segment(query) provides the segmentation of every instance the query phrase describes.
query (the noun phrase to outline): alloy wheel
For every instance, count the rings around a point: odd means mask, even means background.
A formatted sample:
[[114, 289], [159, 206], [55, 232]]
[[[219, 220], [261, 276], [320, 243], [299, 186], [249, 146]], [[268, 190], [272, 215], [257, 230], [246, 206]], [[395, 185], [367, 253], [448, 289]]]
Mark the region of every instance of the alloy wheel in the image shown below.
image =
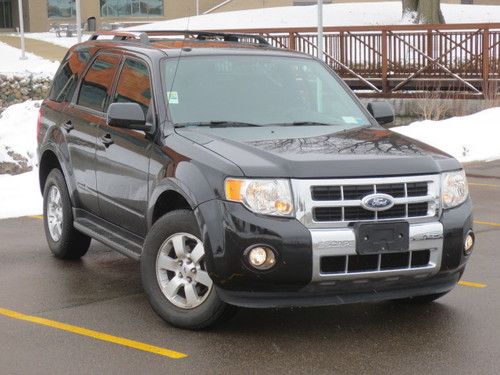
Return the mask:
[[176, 233], [168, 238], [162, 245], [156, 259], [156, 274], [158, 283], [164, 295], [171, 303], [180, 308], [185, 309], [192, 309], [201, 305], [209, 295], [213, 286], [213, 283], [206, 270], [204, 261], [205, 253], [203, 243], [196, 237], [187, 233]]

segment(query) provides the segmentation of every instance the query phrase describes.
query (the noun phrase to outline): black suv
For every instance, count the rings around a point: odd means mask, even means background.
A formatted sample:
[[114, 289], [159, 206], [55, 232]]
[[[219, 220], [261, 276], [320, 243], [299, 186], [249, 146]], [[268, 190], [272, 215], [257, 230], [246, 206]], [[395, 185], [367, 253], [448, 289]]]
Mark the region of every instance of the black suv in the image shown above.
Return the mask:
[[260, 36], [181, 31], [174, 32], [95, 34], [89, 41], [72, 47], [57, 72], [50, 95], [41, 107], [38, 127], [40, 186], [44, 196], [45, 230], [49, 248], [60, 259], [82, 258], [93, 238], [140, 262], [144, 288], [155, 311], [172, 325], [193, 329], [206, 327], [230, 315], [236, 306], [261, 308], [342, 304], [367, 301], [400, 300], [408, 302], [429, 302], [449, 292], [459, 281], [473, 247], [472, 210], [465, 173], [454, 157], [379, 126], [393, 120], [393, 111], [386, 103], [374, 102], [365, 109], [349, 89], [327, 65], [311, 56], [272, 47]]

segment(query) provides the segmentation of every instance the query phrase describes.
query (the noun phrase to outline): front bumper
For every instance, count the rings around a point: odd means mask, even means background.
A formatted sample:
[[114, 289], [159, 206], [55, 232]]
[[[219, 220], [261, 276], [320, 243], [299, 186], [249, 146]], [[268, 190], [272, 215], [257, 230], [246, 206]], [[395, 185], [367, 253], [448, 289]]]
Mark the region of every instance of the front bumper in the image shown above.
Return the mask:
[[390, 281], [379, 279], [366, 280], [362, 283], [354, 281], [344, 281], [333, 284], [313, 283], [295, 292], [264, 292], [232, 291], [217, 287], [218, 296], [224, 301], [232, 305], [251, 308], [270, 308], [338, 305], [365, 302], [375, 302], [442, 293], [452, 290], [459, 280], [464, 270], [465, 266], [452, 272], [444, 272], [424, 280], [417, 280], [412, 277], [403, 277]]
[[[237, 203], [214, 200], [200, 205], [195, 211], [202, 230], [207, 257], [207, 267], [221, 298], [229, 303], [242, 306], [263, 307], [323, 305], [392, 299], [445, 292], [451, 290], [458, 281], [468, 259], [463, 253], [463, 238], [472, 227], [472, 205], [470, 199], [457, 208], [444, 211], [438, 221], [414, 224], [410, 228], [410, 250], [429, 249], [431, 254], [428, 267], [416, 269], [399, 269], [375, 272], [324, 274], [320, 268], [320, 259], [326, 252], [355, 255], [352, 230], [347, 228], [330, 230], [308, 229], [296, 219], [278, 218], [256, 215]], [[244, 261], [243, 253], [250, 245], [267, 244], [277, 250], [277, 265], [270, 270], [262, 272], [252, 270]], [[330, 241], [334, 230], [343, 231], [334, 236], [335, 240], [346, 237], [333, 247]]]

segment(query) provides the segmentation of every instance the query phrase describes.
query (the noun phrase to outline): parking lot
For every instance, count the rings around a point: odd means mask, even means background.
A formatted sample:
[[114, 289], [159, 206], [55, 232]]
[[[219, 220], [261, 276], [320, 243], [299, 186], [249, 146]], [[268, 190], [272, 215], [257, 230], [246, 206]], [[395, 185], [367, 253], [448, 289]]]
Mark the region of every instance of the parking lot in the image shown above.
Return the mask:
[[470, 188], [475, 207], [476, 250], [460, 284], [454, 291], [437, 302], [427, 306], [403, 306], [395, 303], [363, 304], [322, 308], [267, 310], [242, 309], [230, 322], [208, 331], [192, 332], [172, 328], [155, 315], [142, 292], [138, 264], [94, 241], [90, 251], [81, 261], [61, 262], [51, 256], [45, 241], [41, 218], [30, 217], [0, 221], [0, 374], [133, 373], [295, 373], [402, 374], [421, 373], [500, 374], [500, 263], [498, 253], [500, 238], [500, 163], [468, 166]]

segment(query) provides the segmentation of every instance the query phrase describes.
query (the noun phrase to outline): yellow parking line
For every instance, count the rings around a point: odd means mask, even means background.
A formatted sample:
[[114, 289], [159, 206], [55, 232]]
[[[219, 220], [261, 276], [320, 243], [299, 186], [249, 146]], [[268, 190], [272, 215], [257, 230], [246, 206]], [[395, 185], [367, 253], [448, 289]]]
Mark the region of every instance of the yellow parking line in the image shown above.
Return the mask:
[[496, 227], [500, 227], [500, 223], [491, 222], [483, 221], [474, 221], [475, 224], [484, 225], [492, 226]]
[[29, 216], [30, 218], [37, 219], [43, 219], [43, 215], [37, 215], [33, 216]]
[[460, 280], [458, 284], [462, 286], [472, 287], [479, 288], [486, 288], [487, 286], [486, 284], [478, 283], [474, 282], [461, 281]]
[[469, 182], [469, 186], [474, 186], [487, 187], [491, 187], [500, 188], [500, 185], [491, 184], [477, 183], [473, 183]]
[[100, 332], [59, 322], [46, 319], [34, 316], [31, 316], [10, 310], [0, 308], [0, 315], [15, 319], [29, 322], [69, 332], [103, 341], [108, 342], [135, 349], [175, 359], [187, 358], [186, 354], [163, 348], [116, 336], [114, 336]]

